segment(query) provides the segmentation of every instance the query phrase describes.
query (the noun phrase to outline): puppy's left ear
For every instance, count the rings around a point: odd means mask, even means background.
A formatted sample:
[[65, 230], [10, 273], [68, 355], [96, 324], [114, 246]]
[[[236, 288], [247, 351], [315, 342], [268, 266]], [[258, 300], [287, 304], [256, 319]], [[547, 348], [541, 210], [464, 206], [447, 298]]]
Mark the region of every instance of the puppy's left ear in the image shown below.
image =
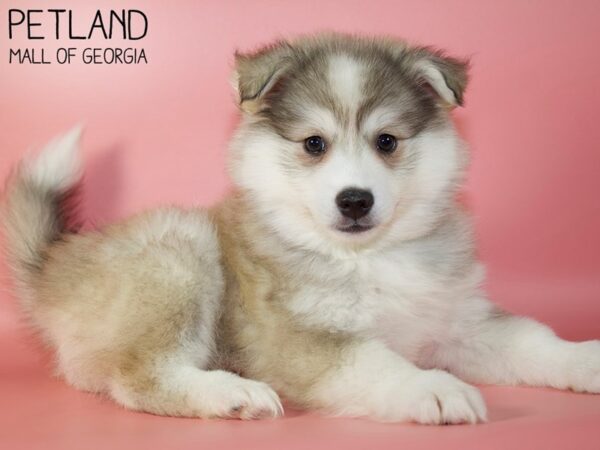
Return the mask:
[[409, 66], [413, 68], [413, 75], [416, 79], [417, 83], [423, 86], [429, 90], [433, 90], [439, 101], [445, 106], [449, 108], [453, 108], [457, 106], [462, 106], [464, 102], [464, 94], [468, 81], [468, 76], [469, 64], [468, 60], [463, 60], [447, 56], [441, 51], [432, 49], [427, 47], [420, 47], [407, 50], [403, 56], [409, 61]]
[[245, 53], [235, 52], [235, 70], [232, 77], [233, 86], [238, 95], [239, 104], [242, 111], [252, 114], [260, 111], [268, 94], [289, 69], [292, 61], [293, 50], [290, 44], [285, 41], [280, 41], [273, 45], [262, 48], [252, 53]]

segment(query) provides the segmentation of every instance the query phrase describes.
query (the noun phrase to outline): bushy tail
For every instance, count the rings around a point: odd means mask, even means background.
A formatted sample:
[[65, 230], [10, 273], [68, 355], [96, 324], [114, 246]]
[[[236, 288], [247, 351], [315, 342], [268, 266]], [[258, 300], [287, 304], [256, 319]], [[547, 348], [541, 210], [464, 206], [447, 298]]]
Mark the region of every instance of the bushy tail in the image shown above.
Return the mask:
[[8, 180], [2, 205], [1, 220], [4, 230], [7, 261], [12, 271], [19, 290], [30, 288], [36, 276], [43, 268], [45, 251], [52, 242], [60, 238], [70, 225], [73, 213], [73, 205], [69, 201], [78, 185], [82, 175], [80, 161], [78, 153], [81, 128], [77, 127], [50, 142], [35, 158], [26, 158], [17, 166]]

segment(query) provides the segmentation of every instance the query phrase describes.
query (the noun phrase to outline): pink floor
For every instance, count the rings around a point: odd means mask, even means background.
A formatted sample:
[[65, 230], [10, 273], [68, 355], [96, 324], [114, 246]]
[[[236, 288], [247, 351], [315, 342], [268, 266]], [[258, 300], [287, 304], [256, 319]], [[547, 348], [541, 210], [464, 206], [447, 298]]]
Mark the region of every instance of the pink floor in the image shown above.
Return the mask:
[[1, 450], [40, 449], [78, 450], [108, 447], [112, 450], [139, 448], [148, 449], [231, 449], [235, 448], [254, 449], [338, 448], [343, 449], [409, 449], [432, 448], [457, 449], [600, 449], [600, 396], [578, 394], [547, 389], [492, 387], [483, 387], [483, 394], [488, 404], [490, 421], [485, 425], [433, 427], [408, 424], [380, 424], [358, 419], [329, 419], [287, 409], [284, 419], [258, 422], [214, 421], [158, 417], [124, 410], [107, 400], [74, 390], [61, 381], [52, 377], [48, 361], [33, 338], [15, 324], [14, 309], [6, 294], [0, 294], [0, 443]]

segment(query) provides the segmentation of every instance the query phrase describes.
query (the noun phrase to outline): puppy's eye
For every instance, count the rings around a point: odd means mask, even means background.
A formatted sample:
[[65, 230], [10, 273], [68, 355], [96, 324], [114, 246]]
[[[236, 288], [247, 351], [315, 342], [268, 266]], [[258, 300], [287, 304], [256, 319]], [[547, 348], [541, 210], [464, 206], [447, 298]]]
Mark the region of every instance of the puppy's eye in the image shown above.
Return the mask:
[[382, 134], [377, 137], [376, 144], [377, 149], [381, 152], [385, 154], [391, 154], [395, 150], [397, 145], [397, 141], [395, 137], [391, 135], [387, 134]]
[[318, 156], [324, 153], [326, 149], [326, 145], [324, 139], [319, 136], [311, 136], [304, 141], [304, 146], [307, 153], [314, 156]]

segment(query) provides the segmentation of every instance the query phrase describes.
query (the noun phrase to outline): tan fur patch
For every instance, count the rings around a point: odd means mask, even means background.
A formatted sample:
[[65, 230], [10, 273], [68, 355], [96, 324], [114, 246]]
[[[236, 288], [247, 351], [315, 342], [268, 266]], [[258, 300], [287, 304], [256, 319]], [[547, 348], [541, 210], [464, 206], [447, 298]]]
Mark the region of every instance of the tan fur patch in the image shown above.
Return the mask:
[[335, 368], [341, 360], [341, 353], [354, 339], [342, 333], [307, 328], [284, 307], [286, 299], [294, 294], [294, 288], [289, 271], [295, 269], [280, 266], [256, 249], [255, 244], [265, 233], [255, 234], [260, 226], [248, 211], [244, 212], [244, 201], [241, 194], [236, 194], [215, 211], [227, 279], [227, 292], [224, 310], [219, 326], [221, 335], [219, 353], [229, 356], [232, 368], [247, 376], [267, 382], [293, 403], [302, 406], [315, 406], [310, 389], [323, 377], [324, 373]]

